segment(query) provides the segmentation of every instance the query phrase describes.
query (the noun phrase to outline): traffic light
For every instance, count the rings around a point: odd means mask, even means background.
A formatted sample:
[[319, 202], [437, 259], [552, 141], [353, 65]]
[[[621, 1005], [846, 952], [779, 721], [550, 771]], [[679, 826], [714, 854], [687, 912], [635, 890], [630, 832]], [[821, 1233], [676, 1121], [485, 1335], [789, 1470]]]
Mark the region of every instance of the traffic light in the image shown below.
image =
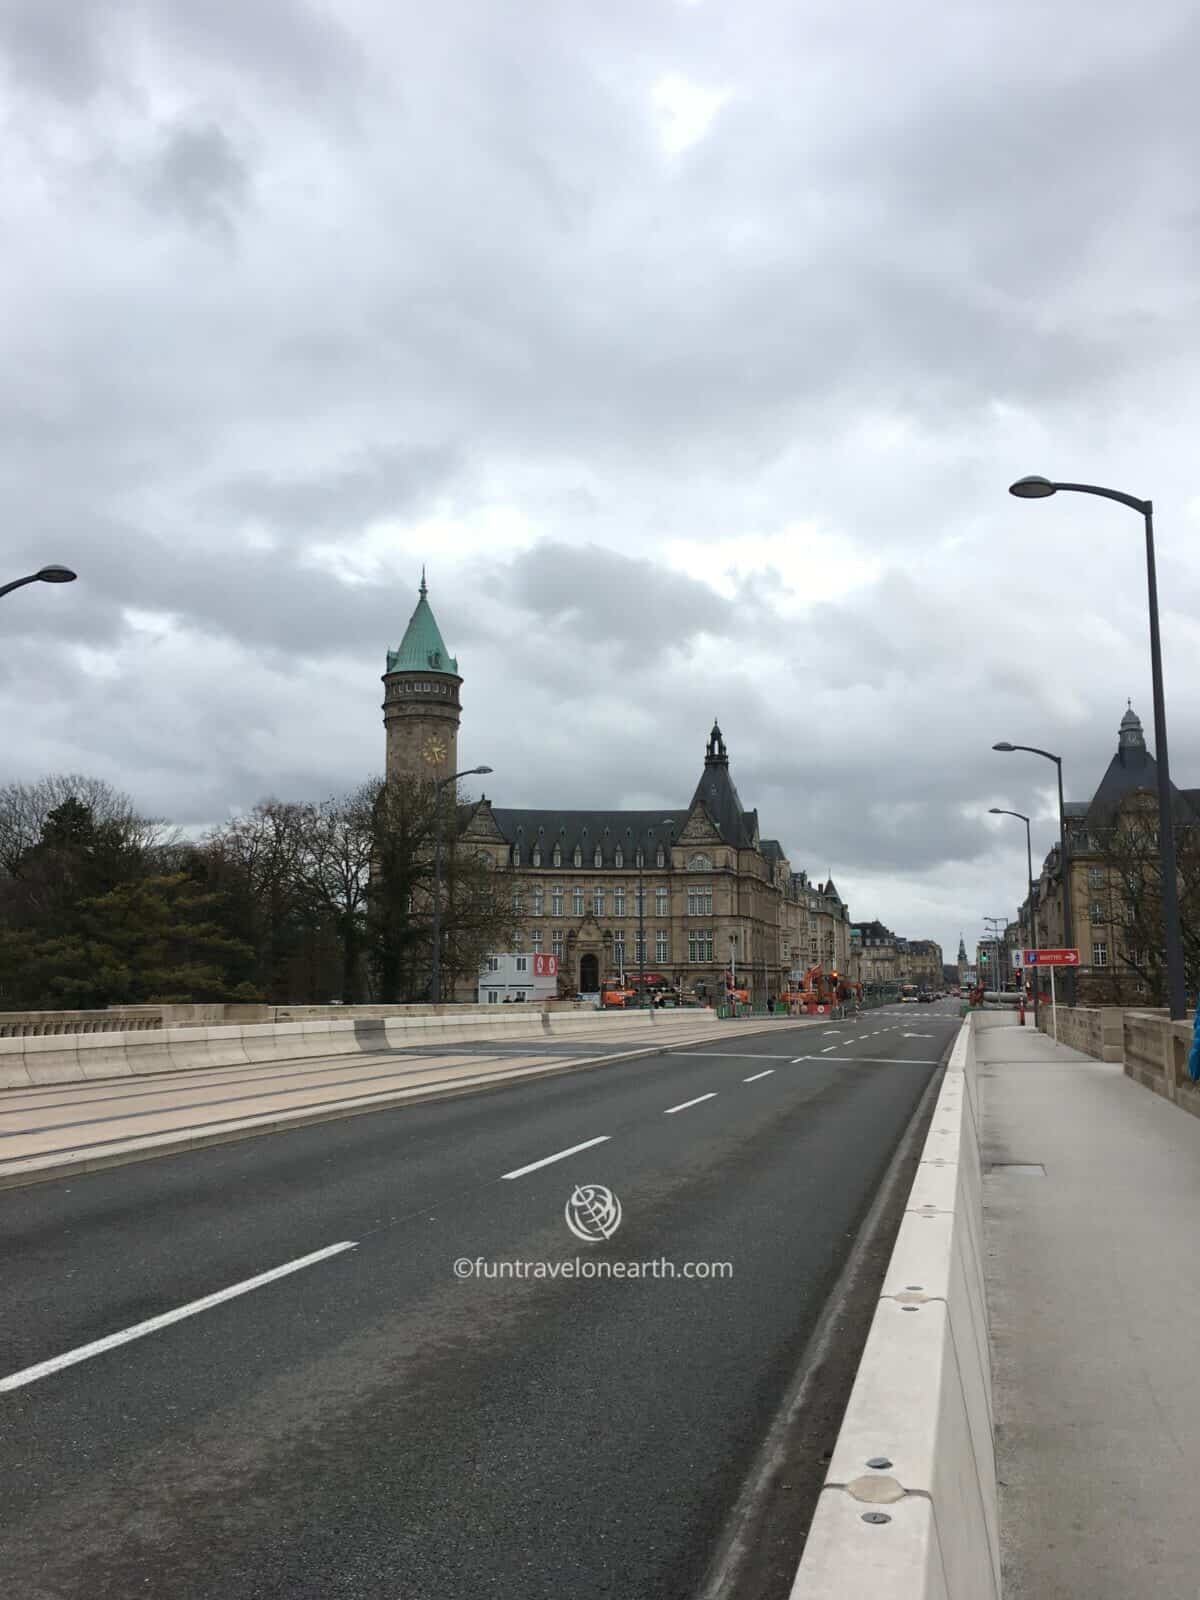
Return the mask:
[[984, 966], [988, 965], [989, 957], [987, 951], [980, 951], [980, 964]]

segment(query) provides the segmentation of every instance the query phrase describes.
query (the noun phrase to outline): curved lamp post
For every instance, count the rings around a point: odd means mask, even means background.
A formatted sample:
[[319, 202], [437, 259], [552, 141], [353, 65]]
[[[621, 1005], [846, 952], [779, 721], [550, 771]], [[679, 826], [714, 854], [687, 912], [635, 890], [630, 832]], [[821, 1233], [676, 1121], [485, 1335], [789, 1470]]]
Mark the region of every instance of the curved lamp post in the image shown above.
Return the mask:
[[49, 565], [35, 573], [0, 586], [0, 596], [5, 595], [25, 585], [36, 582], [61, 583], [75, 581], [77, 576], [75, 572], [63, 566]]
[[471, 769], [466, 769], [435, 781], [435, 823], [434, 886], [432, 916], [431, 1000], [434, 1005], [440, 1003], [441, 979], [440, 947], [441, 925], [440, 905], [442, 846], [442, 837], [440, 799], [443, 787], [469, 775], [485, 775], [494, 771], [490, 766], [481, 765]]
[[[1027, 838], [1028, 931], [1030, 948], [1035, 948], [1037, 942], [1034, 933], [1034, 913], [1031, 839], [1031, 829], [1030, 818], [1024, 814], [1002, 808], [991, 807], [990, 814], [1013, 816], [1024, 822]], [[1034, 990], [1034, 1018], [1036, 1027], [1039, 1007], [1038, 987], [1035, 981]], [[1024, 974], [1022, 970], [1022, 989], [1024, 986]]]
[[1152, 676], [1159, 810], [1159, 837], [1169, 1013], [1172, 1020], [1183, 1020], [1186, 1015], [1185, 979], [1178, 899], [1178, 890], [1161, 657], [1152, 503], [1119, 491], [1092, 485], [1058, 482], [1031, 475], [1012, 484], [1008, 492], [1021, 499], [1042, 499], [1061, 492], [1078, 492], [1098, 496], [1127, 506], [1143, 515], [1145, 531]]
[[[1055, 763], [1057, 771], [1060, 846], [1060, 871], [1063, 887], [1063, 929], [1065, 947], [1074, 947], [1073, 899], [1067, 855], [1067, 841], [1061, 756], [1039, 748], [1005, 742], [992, 745], [992, 750], [1006, 753], [1021, 751], [1037, 754]], [[1074, 967], [1066, 971], [1068, 1003], [1074, 1005], [1076, 1000], [1076, 973]], [[1037, 939], [1035, 934], [1030, 944], [1036, 947]], [[1035, 980], [1035, 994], [1039, 985]]]

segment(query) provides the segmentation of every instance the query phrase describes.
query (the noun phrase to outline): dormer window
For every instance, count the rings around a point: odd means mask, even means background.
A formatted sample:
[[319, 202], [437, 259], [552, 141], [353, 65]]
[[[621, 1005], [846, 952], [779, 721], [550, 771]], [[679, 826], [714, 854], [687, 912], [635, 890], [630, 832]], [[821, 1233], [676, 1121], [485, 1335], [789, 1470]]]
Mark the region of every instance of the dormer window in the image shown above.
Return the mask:
[[562, 866], [562, 854], [560, 845], [556, 844], [553, 851], [552, 862], [553, 866], [558, 867]]
[[518, 868], [521, 864], [521, 846], [518, 844], [513, 846], [512, 853], [512, 865]]
[[535, 868], [542, 866], [542, 859], [540, 847], [535, 847], [533, 853], [532, 860], [532, 864]]
[[575, 848], [573, 856], [573, 865], [578, 868], [582, 866], [582, 849], [578, 844]]
[[601, 846], [597, 845], [594, 851], [593, 860], [594, 867], [598, 869], [602, 867], [603, 861]]
[[661, 844], [657, 847], [656, 854], [656, 866], [662, 869], [665, 865], [665, 853], [664, 848]]
[[623, 852], [620, 846], [617, 846], [615, 851], [614, 860], [614, 864], [616, 868], [623, 868], [624, 861]]
[[636, 853], [635, 865], [641, 869], [644, 865], [644, 853], [642, 847], [638, 846]]

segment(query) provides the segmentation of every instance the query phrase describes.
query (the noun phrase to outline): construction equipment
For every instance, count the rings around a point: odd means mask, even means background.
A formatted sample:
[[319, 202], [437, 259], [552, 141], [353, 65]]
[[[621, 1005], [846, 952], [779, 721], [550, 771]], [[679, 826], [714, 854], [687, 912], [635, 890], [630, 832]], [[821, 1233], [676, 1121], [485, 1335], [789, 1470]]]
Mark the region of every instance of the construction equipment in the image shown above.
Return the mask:
[[862, 986], [845, 978], [835, 970], [827, 974], [819, 963], [807, 969], [799, 986], [784, 990], [780, 998], [792, 1015], [817, 1015], [829, 1013], [836, 1006], [851, 1000], [861, 1000]]

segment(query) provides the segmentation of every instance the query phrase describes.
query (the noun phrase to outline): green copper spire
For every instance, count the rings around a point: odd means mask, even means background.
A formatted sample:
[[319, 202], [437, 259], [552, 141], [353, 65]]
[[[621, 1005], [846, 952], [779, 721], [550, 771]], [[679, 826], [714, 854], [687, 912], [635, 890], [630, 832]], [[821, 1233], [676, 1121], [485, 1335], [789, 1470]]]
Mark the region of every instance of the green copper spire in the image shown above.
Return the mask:
[[458, 676], [457, 663], [449, 654], [427, 599], [427, 588], [423, 566], [417, 606], [411, 617], [399, 648], [387, 653], [387, 673], [410, 671]]

